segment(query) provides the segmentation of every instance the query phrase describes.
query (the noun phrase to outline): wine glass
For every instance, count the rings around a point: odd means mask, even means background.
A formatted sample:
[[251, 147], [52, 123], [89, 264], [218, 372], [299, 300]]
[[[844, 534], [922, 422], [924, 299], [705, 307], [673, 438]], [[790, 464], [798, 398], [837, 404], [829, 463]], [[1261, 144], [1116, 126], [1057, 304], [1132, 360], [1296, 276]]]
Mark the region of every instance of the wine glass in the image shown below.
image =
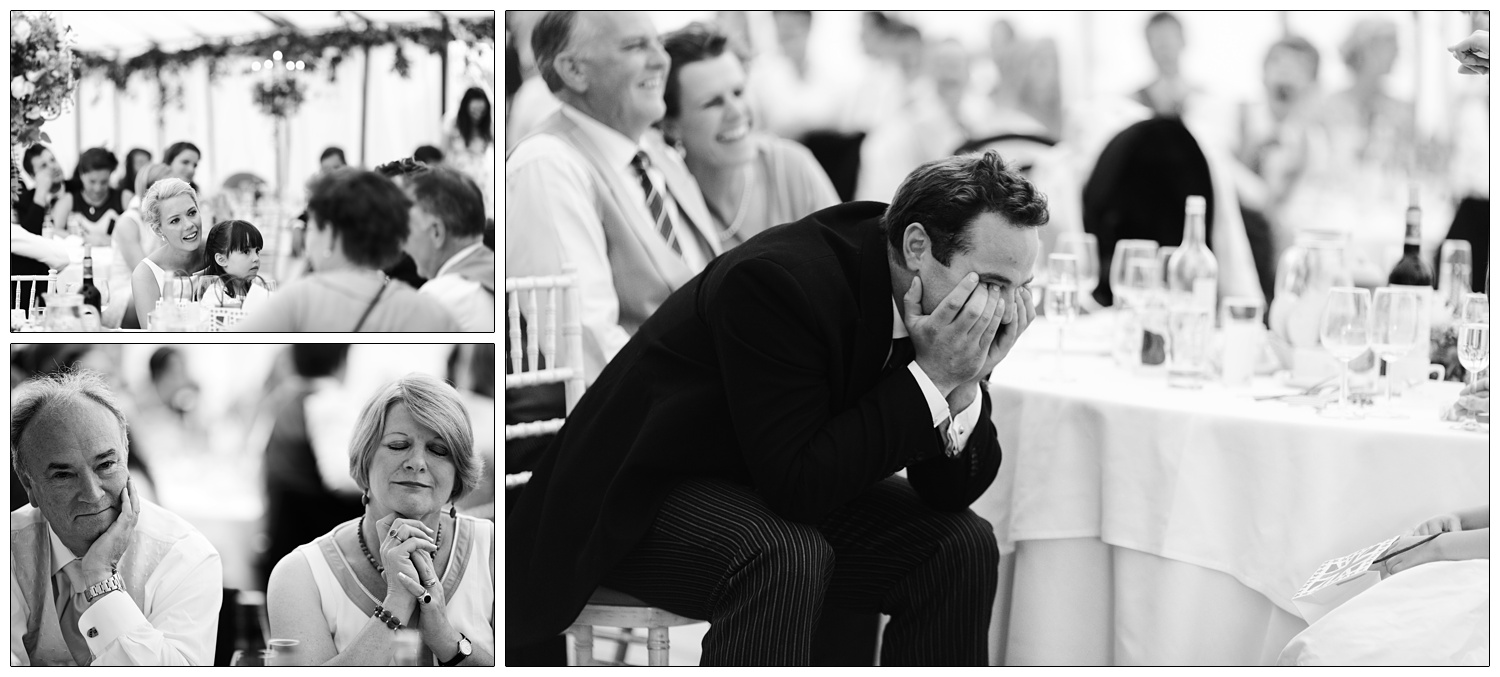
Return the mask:
[[1349, 362], [1363, 354], [1371, 344], [1371, 295], [1369, 290], [1350, 287], [1334, 287], [1329, 291], [1320, 322], [1320, 335], [1323, 346], [1337, 359], [1341, 361], [1341, 383], [1339, 405], [1322, 408], [1322, 415], [1334, 418], [1362, 418], [1361, 414], [1348, 403], [1348, 384]]
[[1077, 232], [1059, 234], [1056, 252], [1073, 254], [1078, 260], [1078, 290], [1082, 300], [1090, 297], [1099, 284], [1100, 264], [1097, 238], [1093, 233]]
[[[1459, 311], [1457, 338], [1458, 359], [1468, 372], [1468, 384], [1472, 387], [1478, 379], [1478, 373], [1488, 367], [1488, 356], [1489, 324], [1487, 295], [1475, 293], [1463, 294]], [[1471, 431], [1480, 429], [1476, 415], [1471, 411], [1466, 413], [1463, 421], [1454, 428]]]
[[1143, 260], [1155, 261], [1157, 243], [1151, 240], [1125, 239], [1117, 243], [1111, 260], [1110, 279], [1113, 294], [1124, 302], [1118, 305], [1140, 306], [1142, 300], [1137, 294], [1145, 289], [1140, 284], [1140, 280], [1130, 278], [1129, 273], [1131, 264]]
[[1442, 302], [1448, 310], [1456, 315], [1464, 294], [1471, 292], [1470, 285], [1472, 277], [1472, 245], [1466, 240], [1448, 240], [1442, 243], [1438, 273], [1439, 293]]
[[1386, 375], [1385, 401], [1383, 407], [1373, 410], [1370, 415], [1385, 418], [1406, 418], [1405, 414], [1397, 410], [1392, 404], [1392, 367], [1395, 361], [1410, 352], [1419, 342], [1421, 299], [1417, 294], [1409, 290], [1387, 287], [1378, 288], [1373, 296], [1371, 347], [1379, 358], [1386, 362]]
[[1047, 284], [1044, 294], [1044, 304], [1047, 318], [1058, 323], [1057, 362], [1056, 379], [1066, 380], [1063, 364], [1063, 343], [1066, 325], [1071, 322], [1078, 313], [1079, 295], [1079, 261], [1075, 255], [1066, 253], [1054, 253], [1049, 255], [1047, 267]]

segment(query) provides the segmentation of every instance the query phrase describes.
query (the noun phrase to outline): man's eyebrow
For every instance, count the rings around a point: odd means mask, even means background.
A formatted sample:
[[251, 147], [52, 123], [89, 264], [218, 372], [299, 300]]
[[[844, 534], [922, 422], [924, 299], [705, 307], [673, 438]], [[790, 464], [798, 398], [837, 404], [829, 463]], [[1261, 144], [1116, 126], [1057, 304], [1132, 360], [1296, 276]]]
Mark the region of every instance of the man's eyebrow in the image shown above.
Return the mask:
[[1000, 282], [1014, 286], [1024, 286], [1029, 284], [1034, 281], [1034, 276], [1030, 277], [1020, 285], [1015, 285], [1011, 279], [1004, 275], [996, 273], [986, 273], [981, 275], [981, 277], [999, 281]]

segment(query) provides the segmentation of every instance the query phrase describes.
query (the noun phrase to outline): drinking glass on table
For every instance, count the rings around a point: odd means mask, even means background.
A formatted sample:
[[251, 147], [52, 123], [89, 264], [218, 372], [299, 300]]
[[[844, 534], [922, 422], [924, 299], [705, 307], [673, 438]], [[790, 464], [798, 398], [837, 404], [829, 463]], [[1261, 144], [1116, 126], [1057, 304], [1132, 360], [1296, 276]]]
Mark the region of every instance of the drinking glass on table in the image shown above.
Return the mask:
[[1115, 338], [1113, 351], [1116, 363], [1123, 367], [1133, 367], [1140, 364], [1142, 341], [1142, 316], [1156, 275], [1154, 271], [1157, 243], [1149, 240], [1126, 239], [1118, 242], [1111, 258], [1109, 279], [1114, 300], [1111, 306], [1118, 310], [1115, 314]]
[[1420, 315], [1423, 303], [1419, 295], [1407, 289], [1382, 287], [1376, 290], [1373, 299], [1371, 346], [1377, 357], [1385, 361], [1387, 372], [1384, 405], [1372, 411], [1370, 415], [1385, 418], [1406, 418], [1405, 414], [1397, 410], [1392, 403], [1392, 364], [1418, 346], [1420, 335]]
[[1126, 305], [1139, 308], [1143, 303], [1140, 293], [1144, 290], [1139, 279], [1127, 279], [1131, 264], [1143, 261], [1155, 263], [1157, 243], [1150, 240], [1126, 239], [1118, 242], [1111, 258], [1110, 280], [1112, 294], [1123, 302], [1114, 305]]
[[1349, 362], [1363, 354], [1371, 345], [1371, 296], [1369, 290], [1350, 287], [1333, 287], [1329, 292], [1320, 320], [1320, 338], [1325, 349], [1341, 362], [1341, 383], [1339, 405], [1325, 407], [1321, 411], [1322, 415], [1333, 418], [1363, 418], [1361, 414], [1349, 404], [1348, 395]]
[[1057, 253], [1073, 254], [1078, 260], [1078, 288], [1081, 303], [1089, 303], [1086, 297], [1090, 297], [1098, 286], [1100, 272], [1098, 242], [1094, 233], [1071, 232], [1058, 235]]
[[1472, 266], [1473, 259], [1472, 246], [1467, 240], [1447, 240], [1442, 243], [1438, 271], [1438, 296], [1450, 312], [1456, 315], [1464, 294], [1471, 292]]
[[1263, 323], [1264, 305], [1258, 297], [1231, 297], [1224, 298], [1221, 313], [1223, 332], [1223, 351], [1221, 355], [1222, 377], [1224, 384], [1231, 388], [1244, 388], [1251, 384], [1262, 348], [1262, 338], [1266, 328]]
[[[1469, 293], [1462, 296], [1457, 327], [1457, 349], [1460, 362], [1468, 372], [1468, 384], [1472, 389], [1478, 378], [1478, 373], [1488, 367], [1489, 323], [1487, 294]], [[1465, 419], [1452, 428], [1471, 431], [1480, 429], [1476, 416], [1471, 410], [1465, 415]]]
[[1058, 380], [1067, 380], [1063, 362], [1063, 344], [1065, 328], [1077, 315], [1079, 302], [1079, 263], [1076, 255], [1064, 253], [1049, 254], [1047, 266], [1047, 284], [1044, 293], [1044, 305], [1047, 319], [1058, 324], [1057, 361], [1057, 368], [1055, 376]]
[[1171, 256], [1179, 248], [1176, 246], [1162, 246], [1157, 249], [1156, 254], [1159, 268], [1160, 284], [1165, 288], [1167, 284], [1168, 264]]

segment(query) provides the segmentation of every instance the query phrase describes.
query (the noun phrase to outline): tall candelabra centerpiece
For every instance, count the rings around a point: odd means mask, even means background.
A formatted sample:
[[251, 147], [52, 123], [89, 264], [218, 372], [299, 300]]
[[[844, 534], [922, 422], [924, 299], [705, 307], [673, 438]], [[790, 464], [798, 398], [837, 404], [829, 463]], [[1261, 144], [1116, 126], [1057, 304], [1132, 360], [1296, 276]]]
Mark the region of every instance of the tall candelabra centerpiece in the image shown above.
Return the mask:
[[259, 75], [253, 86], [254, 101], [263, 113], [272, 117], [275, 139], [275, 194], [279, 203], [286, 181], [289, 138], [288, 118], [296, 113], [305, 98], [302, 83], [298, 75], [306, 69], [305, 60], [285, 58], [281, 50], [274, 50], [269, 58], [254, 60], [249, 67], [250, 73]]
[[56, 119], [74, 105], [73, 96], [76, 89], [74, 39], [71, 28], [62, 24], [53, 13], [45, 11], [11, 11], [10, 15], [11, 61], [10, 143], [12, 152], [11, 173], [11, 204], [17, 200], [20, 189], [18, 167], [25, 149], [38, 141], [50, 142], [50, 138], [40, 129], [45, 122]]

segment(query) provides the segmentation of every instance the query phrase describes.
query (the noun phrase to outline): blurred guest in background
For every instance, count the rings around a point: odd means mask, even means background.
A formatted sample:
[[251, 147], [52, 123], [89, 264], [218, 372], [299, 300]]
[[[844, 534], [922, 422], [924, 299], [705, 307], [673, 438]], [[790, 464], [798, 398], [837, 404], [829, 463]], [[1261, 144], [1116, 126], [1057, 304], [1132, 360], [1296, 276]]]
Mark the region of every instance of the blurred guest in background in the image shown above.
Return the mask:
[[505, 152], [507, 157], [518, 143], [529, 134], [544, 120], [557, 111], [561, 104], [541, 75], [532, 45], [532, 34], [536, 24], [546, 12], [539, 10], [506, 10], [505, 20], [517, 53], [521, 82], [512, 99], [510, 112], [506, 124]]
[[[13, 206], [20, 223], [12, 225], [11, 275], [46, 275], [49, 268], [60, 271], [68, 262], [67, 251], [42, 238], [46, 220], [64, 185], [64, 174], [52, 151], [39, 144], [33, 144], [24, 152], [21, 165], [27, 176], [33, 178], [33, 186], [20, 190], [18, 200]], [[12, 280], [9, 292], [13, 308], [30, 309], [33, 284], [28, 282], [18, 295], [18, 283]], [[35, 296], [39, 299], [49, 291], [47, 283], [38, 283]]]
[[784, 138], [800, 139], [812, 131], [830, 130], [837, 126], [838, 90], [827, 68], [819, 68], [819, 64], [809, 57], [809, 38], [815, 17], [811, 10], [777, 10], [772, 12], [778, 49], [758, 53], [751, 66], [746, 85], [755, 111], [755, 119], [765, 131]]
[[347, 166], [347, 162], [343, 150], [337, 146], [332, 146], [325, 149], [320, 156], [320, 171], [329, 171]]
[[[160, 243], [154, 232], [146, 226], [140, 209], [141, 199], [156, 182], [170, 176], [170, 168], [160, 163], [151, 163], [135, 174], [137, 197], [132, 199], [131, 204], [117, 221], [112, 236], [115, 254], [109, 273], [111, 280], [122, 276], [129, 282], [132, 273], [140, 264], [147, 254], [155, 250]], [[141, 325], [134, 305], [131, 284], [117, 290], [113, 287], [106, 311], [106, 326], [118, 326], [129, 329], [140, 329]]]
[[[1450, 107], [1454, 141], [1448, 179], [1459, 202], [1446, 238], [1471, 242], [1472, 253], [1470, 290], [1486, 290], [1489, 265], [1489, 165], [1490, 155], [1489, 132], [1490, 109], [1488, 77], [1463, 78], [1454, 85], [1455, 99]], [[1448, 48], [1464, 73], [1488, 75], [1488, 43], [1489, 11], [1469, 11], [1471, 35]], [[1441, 255], [1440, 251], [1434, 253], [1434, 262]], [[1440, 266], [1434, 263], [1433, 270], [1440, 271]]]
[[496, 277], [494, 252], [481, 243], [485, 228], [483, 199], [479, 188], [466, 176], [444, 168], [414, 174], [407, 183], [406, 191], [412, 202], [410, 213], [411, 228], [404, 244], [405, 251], [414, 259], [419, 273], [429, 279], [419, 291], [441, 303], [458, 323], [462, 331], [494, 332], [496, 324]]
[[664, 91], [670, 63], [649, 17], [645, 13], [552, 11], [539, 20], [531, 40], [544, 79], [565, 105], [514, 150], [506, 163], [506, 272], [512, 276], [559, 274], [564, 261], [574, 265], [580, 280], [586, 375], [590, 382], [670, 293], [688, 281], [721, 251], [718, 235], [697, 184], [682, 161], [650, 127], [665, 115]]
[[495, 666], [494, 523], [443, 509], [445, 504], [463, 497], [478, 484], [482, 466], [474, 454], [471, 422], [454, 388], [430, 376], [412, 373], [382, 388], [364, 407], [349, 447], [348, 470], [364, 492], [364, 514], [341, 524], [282, 559], [271, 576], [268, 605], [272, 636], [299, 640], [305, 662], [314, 665], [388, 666], [394, 656], [394, 631], [405, 626], [420, 630], [423, 647], [419, 665]]
[[163, 156], [163, 162], [168, 165], [172, 172], [172, 176], [186, 182], [197, 192], [198, 186], [193, 181], [197, 167], [201, 160], [201, 151], [192, 143], [184, 141], [175, 143], [166, 150]]
[[1186, 44], [1182, 23], [1175, 15], [1168, 12], [1159, 12], [1150, 17], [1145, 27], [1145, 37], [1151, 57], [1158, 71], [1156, 78], [1134, 94], [1132, 98], [1151, 109], [1156, 116], [1182, 117], [1189, 97], [1198, 92], [1198, 87], [1186, 81], [1181, 71], [1181, 56]]
[[138, 198], [141, 192], [136, 190], [136, 178], [140, 170], [151, 164], [152, 155], [149, 151], [139, 148], [134, 148], [127, 154], [124, 164], [123, 174], [116, 187], [125, 193], [124, 199], [127, 210], [133, 205], [138, 206]]
[[53, 222], [60, 226], [67, 223], [68, 229], [83, 237], [85, 244], [95, 247], [109, 247], [116, 219], [125, 211], [124, 196], [128, 191], [109, 187], [109, 177], [119, 165], [113, 153], [103, 148], [90, 148], [81, 154], [71, 179], [67, 182], [66, 192], [60, 195], [53, 209]]
[[288, 284], [259, 309], [233, 328], [240, 331], [457, 331], [458, 325], [446, 310], [401, 281], [392, 281], [380, 270], [398, 260], [409, 231], [409, 201], [394, 183], [374, 172], [344, 168], [316, 175], [310, 182], [309, 221], [307, 246], [313, 273]]
[[100, 376], [86, 370], [66, 375], [43, 377], [22, 384], [13, 397], [11, 427], [12, 467], [33, 498], [32, 504], [11, 514], [11, 665], [208, 665], [212, 662], [222, 596], [222, 570], [218, 553], [198, 531], [181, 518], [138, 496], [127, 468], [126, 418]]
[[273, 567], [288, 553], [362, 511], [357, 490], [347, 475], [347, 452], [357, 406], [342, 387], [349, 346], [345, 344], [293, 344], [289, 350], [296, 377], [277, 398], [271, 431], [265, 448], [264, 475], [268, 545], [258, 566], [260, 589], [264, 589]]
[[769, 227], [792, 221], [839, 202], [831, 183], [810, 152], [799, 144], [758, 132], [745, 94], [746, 76], [740, 57], [727, 49], [727, 36], [714, 27], [695, 23], [665, 36], [663, 43], [671, 62], [665, 90], [666, 111], [662, 126], [666, 139], [682, 149], [686, 164], [702, 191], [707, 207], [715, 222], [721, 247], [729, 249]]
[[496, 353], [494, 343], [458, 344], [450, 354], [447, 367], [447, 379], [455, 388], [473, 423], [475, 453], [483, 468], [488, 469], [470, 494], [454, 502], [462, 513], [494, 521], [496, 517], [496, 485], [495, 474], [497, 453], [495, 430], [496, 403], [495, 364]]
[[413, 161], [432, 167], [437, 167], [443, 163], [445, 157], [442, 151], [435, 147], [428, 145], [422, 145], [415, 150], [412, 157]]
[[470, 87], [465, 92], [455, 114], [454, 126], [449, 130], [444, 142], [446, 161], [455, 169], [469, 175], [483, 191], [485, 215], [494, 215], [493, 189], [494, 147], [494, 123], [491, 102], [484, 90], [478, 87]]

